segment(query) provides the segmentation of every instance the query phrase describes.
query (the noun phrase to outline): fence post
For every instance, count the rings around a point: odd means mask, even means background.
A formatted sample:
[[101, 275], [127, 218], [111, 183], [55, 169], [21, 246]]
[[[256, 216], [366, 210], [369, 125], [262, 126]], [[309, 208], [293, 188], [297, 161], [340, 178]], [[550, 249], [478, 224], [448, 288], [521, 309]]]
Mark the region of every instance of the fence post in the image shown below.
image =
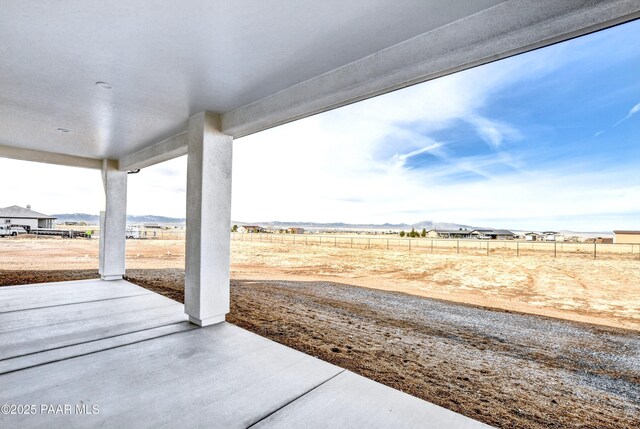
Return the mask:
[[337, 247], [337, 237], [334, 237], [334, 247]]
[[434, 241], [435, 240], [431, 239], [431, 252], [433, 252], [434, 248]]
[[386, 249], [389, 250], [389, 240], [387, 237], [386, 244]]
[[370, 245], [371, 239], [369, 238], [368, 237], [367, 248], [370, 249]]
[[516, 242], [517, 257], [518, 255], [519, 257], [519, 242]]
[[319, 246], [323, 245], [322, 244], [322, 236], [320, 236], [319, 239]]
[[411, 239], [409, 239], [409, 250], [411, 250]]
[[351, 237], [350, 240], [350, 247], [353, 248], [353, 237]]
[[457, 253], [459, 254], [460, 247], [459, 244], [460, 244], [458, 239], [457, 241]]
[[490, 244], [488, 240], [487, 242], [487, 255], [489, 255], [489, 244]]
[[594, 242], [594, 260], [597, 259], [597, 244], [598, 243]]
[[558, 257], [557, 256], [557, 242], [554, 241], [554, 258]]
[[307, 245], [308, 241], [308, 236], [305, 236], [305, 245]]

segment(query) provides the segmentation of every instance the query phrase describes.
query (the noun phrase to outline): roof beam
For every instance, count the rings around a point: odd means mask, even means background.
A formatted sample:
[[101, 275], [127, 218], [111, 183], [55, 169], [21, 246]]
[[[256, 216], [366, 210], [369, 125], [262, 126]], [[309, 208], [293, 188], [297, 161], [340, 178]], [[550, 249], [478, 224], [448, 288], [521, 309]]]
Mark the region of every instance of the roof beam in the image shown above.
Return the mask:
[[183, 132], [139, 151], [128, 155], [120, 159], [118, 163], [118, 169], [122, 171], [128, 171], [148, 167], [155, 164], [173, 159], [187, 154], [187, 132]]
[[511, 0], [445, 26], [436, 29], [259, 100], [222, 116], [222, 132], [236, 138], [415, 84], [586, 34], [640, 17], [640, 3], [636, 0], [535, 0]]
[[95, 169], [102, 169], [102, 160], [98, 159], [88, 158], [56, 153], [25, 149], [2, 145], [0, 145], [0, 157], [19, 160], [45, 163], [50, 164], [56, 164], [66, 166]]

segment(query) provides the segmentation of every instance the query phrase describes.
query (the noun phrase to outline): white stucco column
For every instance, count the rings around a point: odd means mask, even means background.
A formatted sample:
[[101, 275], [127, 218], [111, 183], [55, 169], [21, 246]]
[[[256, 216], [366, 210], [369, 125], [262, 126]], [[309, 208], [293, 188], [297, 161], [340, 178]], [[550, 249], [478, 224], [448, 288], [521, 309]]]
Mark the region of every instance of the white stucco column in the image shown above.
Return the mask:
[[106, 208], [100, 215], [99, 254], [99, 272], [103, 280], [121, 280], [125, 272], [125, 244], [126, 222], [127, 184], [127, 172], [118, 170], [116, 161], [103, 160], [102, 176], [106, 199]]
[[220, 132], [220, 117], [215, 114], [204, 112], [190, 118], [188, 132], [188, 160], [187, 183], [186, 237], [185, 310], [192, 323], [202, 326], [210, 325], [224, 321], [230, 307], [230, 244], [232, 157], [232, 137]]

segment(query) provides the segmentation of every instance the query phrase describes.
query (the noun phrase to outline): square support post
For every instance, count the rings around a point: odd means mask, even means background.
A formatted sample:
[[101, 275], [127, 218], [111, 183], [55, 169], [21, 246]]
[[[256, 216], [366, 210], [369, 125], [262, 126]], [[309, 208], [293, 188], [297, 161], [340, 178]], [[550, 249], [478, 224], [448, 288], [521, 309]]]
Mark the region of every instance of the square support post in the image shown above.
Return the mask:
[[99, 254], [99, 272], [103, 280], [121, 280], [125, 272], [125, 245], [126, 223], [127, 185], [127, 172], [118, 170], [116, 161], [110, 160], [103, 160], [102, 176], [106, 199], [106, 208], [100, 215]]
[[192, 323], [202, 326], [223, 322], [230, 308], [230, 240], [232, 161], [232, 148], [233, 138], [220, 132], [220, 117], [215, 114], [204, 112], [190, 118], [188, 132], [187, 206], [186, 218], [185, 311]]

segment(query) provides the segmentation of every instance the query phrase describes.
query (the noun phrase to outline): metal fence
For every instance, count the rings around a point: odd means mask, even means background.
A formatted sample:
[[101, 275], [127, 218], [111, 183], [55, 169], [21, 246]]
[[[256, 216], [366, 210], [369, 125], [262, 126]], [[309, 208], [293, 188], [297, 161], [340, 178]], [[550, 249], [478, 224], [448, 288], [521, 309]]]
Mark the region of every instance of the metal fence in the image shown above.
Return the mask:
[[234, 241], [241, 241], [263, 243], [277, 243], [289, 245], [324, 246], [358, 249], [369, 249], [398, 250], [431, 253], [520, 256], [546, 256], [551, 258], [568, 257], [574, 257], [590, 259], [615, 259], [640, 260], [640, 244], [620, 244], [561, 242], [551, 242], [503, 240], [454, 239], [384, 237], [307, 234], [237, 233], [232, 233], [230, 238]]

